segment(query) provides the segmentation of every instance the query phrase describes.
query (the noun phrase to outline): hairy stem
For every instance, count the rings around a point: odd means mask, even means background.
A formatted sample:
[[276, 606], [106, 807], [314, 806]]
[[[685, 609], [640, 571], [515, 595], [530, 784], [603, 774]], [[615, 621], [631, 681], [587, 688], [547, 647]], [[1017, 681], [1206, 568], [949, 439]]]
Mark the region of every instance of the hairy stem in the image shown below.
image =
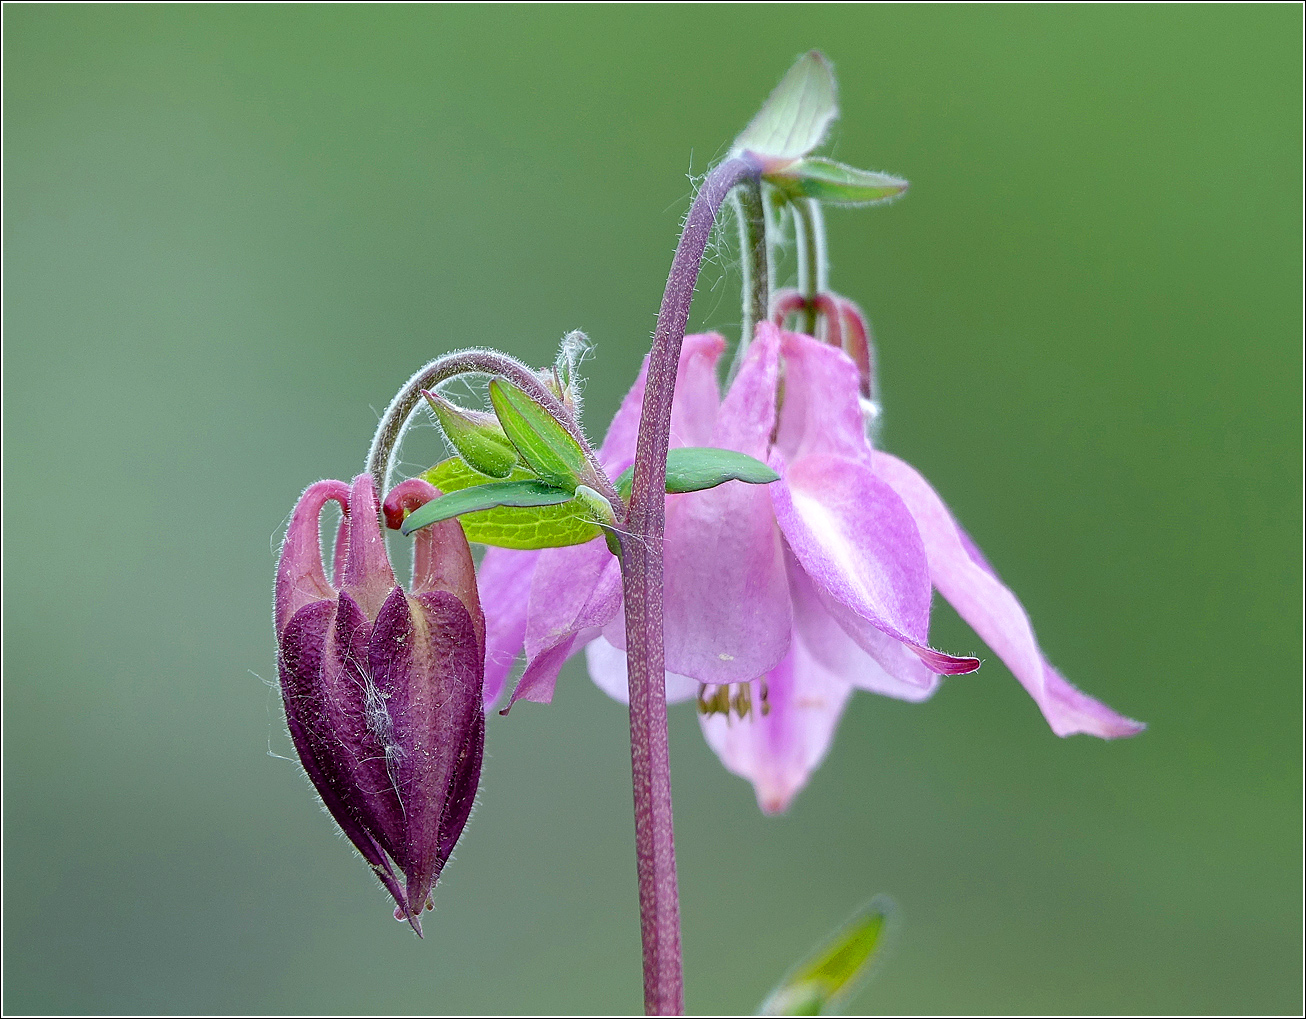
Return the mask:
[[413, 414], [421, 400], [421, 389], [429, 390], [460, 374], [479, 374], [503, 377], [517, 386], [542, 405], [577, 439], [594, 469], [595, 478], [605, 486], [599, 492], [615, 506], [620, 506], [620, 501], [599, 465], [596, 457], [574, 417], [528, 366], [508, 355], [488, 349], [473, 348], [448, 353], [430, 362], [415, 373], [393, 398], [378, 426], [367, 457], [366, 468], [372, 475], [381, 500], [389, 489], [390, 476], [393, 472], [396, 452]]
[[646, 1013], [679, 1015], [683, 1010], [683, 985], [665, 692], [663, 632], [663, 553], [665, 484], [671, 410], [681, 346], [703, 254], [721, 204], [736, 185], [760, 176], [760, 167], [750, 156], [729, 159], [710, 171], [692, 205], [674, 257], [659, 313], [648, 368], [629, 507], [621, 539], [630, 703], [631, 751]]

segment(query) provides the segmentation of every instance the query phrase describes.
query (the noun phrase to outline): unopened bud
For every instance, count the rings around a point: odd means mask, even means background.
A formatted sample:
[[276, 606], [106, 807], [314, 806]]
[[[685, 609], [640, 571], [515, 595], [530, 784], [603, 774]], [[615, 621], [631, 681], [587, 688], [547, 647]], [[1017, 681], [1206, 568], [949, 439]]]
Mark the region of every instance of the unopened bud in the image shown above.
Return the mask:
[[462, 408], [454, 404], [439, 394], [423, 390], [422, 394], [426, 399], [449, 443], [469, 466], [487, 476], [497, 478], [507, 478], [518, 460], [517, 451], [494, 415]]
[[[290, 734], [304, 768], [327, 809], [394, 898], [398, 915], [421, 933], [418, 918], [470, 814], [480, 774], [485, 726], [482, 704], [485, 646], [484, 625], [470, 548], [454, 520], [424, 530], [416, 541], [412, 589], [398, 587], [385, 550], [371, 474], [362, 474], [351, 485], [327, 480], [309, 487], [294, 510], [278, 566], [275, 611], [280, 685]], [[318, 515], [325, 501], [338, 501], [344, 513], [333, 581], [327, 581], [320, 554]], [[396, 505], [437, 495], [432, 487], [414, 478], [395, 498]]]

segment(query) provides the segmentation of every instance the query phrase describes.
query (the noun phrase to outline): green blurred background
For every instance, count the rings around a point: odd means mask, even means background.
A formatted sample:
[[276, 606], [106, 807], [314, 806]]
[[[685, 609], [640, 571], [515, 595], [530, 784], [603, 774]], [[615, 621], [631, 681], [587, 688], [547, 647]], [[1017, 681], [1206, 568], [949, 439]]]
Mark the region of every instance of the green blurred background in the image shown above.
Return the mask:
[[[1073, 681], [1151, 728], [1133, 741], [1057, 740], [996, 658], [920, 707], [856, 695], [829, 758], [786, 817], [768, 820], [705, 747], [689, 707], [671, 718], [689, 1008], [748, 1012], [799, 955], [874, 892], [894, 895], [903, 919], [890, 959], [853, 1006], [880, 1012], [1297, 1012], [1301, 1002], [1300, 11], [1296, 6], [1142, 8], [715, 8], [7, 7], [4, 13], [4, 877], [4, 1006], [10, 1012], [600, 1012], [641, 1007], [626, 716], [571, 665], [552, 708], [526, 704], [491, 723], [479, 808], [438, 891], [423, 943], [394, 922], [380, 888], [320, 811], [292, 756], [277, 697], [269, 601], [279, 530], [305, 484], [358, 471], [379, 409], [418, 363], [450, 347], [485, 342], [545, 364], [564, 330], [582, 327], [595, 339], [586, 420], [600, 436], [645, 351], [690, 182], [723, 152], [798, 52], [817, 45], [834, 59], [843, 93], [835, 156], [911, 178], [911, 195], [891, 208], [830, 213], [835, 285], [869, 309], [879, 334], [889, 447], [924, 470], [1030, 609], [1045, 649]], [[732, 331], [739, 316], [729, 235], [703, 280], [694, 322]], [[942, 603], [932, 636], [949, 651], [983, 648]]]

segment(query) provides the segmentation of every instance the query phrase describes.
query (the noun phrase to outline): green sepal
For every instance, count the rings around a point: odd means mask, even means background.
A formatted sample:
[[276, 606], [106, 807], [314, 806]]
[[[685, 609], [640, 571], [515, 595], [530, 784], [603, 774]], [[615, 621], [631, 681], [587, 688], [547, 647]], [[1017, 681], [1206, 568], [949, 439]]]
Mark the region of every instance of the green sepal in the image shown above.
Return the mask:
[[502, 508], [532, 508], [554, 506], [573, 500], [574, 495], [562, 489], [547, 485], [537, 480], [519, 480], [494, 482], [465, 489], [443, 495], [424, 504], [406, 517], [400, 529], [406, 537], [426, 526], [469, 513], [482, 512]]
[[502, 378], [494, 378], [489, 385], [490, 399], [501, 425], [523, 460], [544, 483], [573, 492], [577, 485], [592, 479], [592, 469], [580, 444], [546, 409], [518, 387]]
[[808, 157], [794, 162], [780, 169], [765, 174], [764, 179], [790, 198], [812, 198], [829, 205], [853, 207], [884, 203], [901, 196], [909, 186], [908, 181], [886, 174], [862, 170], [820, 157]]
[[832, 1014], [851, 997], [870, 973], [881, 953], [892, 913], [892, 904], [884, 897], [877, 897], [863, 907], [827, 941], [789, 972], [761, 1005], [759, 1013], [763, 1015], [811, 1015]]
[[[511, 549], [535, 549], [583, 544], [604, 533], [593, 519], [593, 511], [584, 502], [565, 493], [565, 502], [527, 507], [505, 505], [460, 515], [460, 522], [469, 541]], [[458, 457], [451, 457], [425, 472], [422, 477], [446, 495], [441, 498], [478, 486], [485, 486], [491, 479], [479, 474]], [[540, 481], [533, 473], [518, 464], [509, 475], [508, 482]]]
[[473, 468], [486, 476], [499, 479], [507, 478], [518, 460], [517, 450], [505, 433], [494, 415], [465, 409], [457, 406], [437, 393], [423, 393], [450, 445]]
[[[780, 479], [780, 475], [767, 465], [748, 455], [734, 451], [710, 447], [678, 447], [668, 450], [666, 490], [667, 494], [680, 494], [713, 488], [730, 481], [740, 481], [750, 484], [768, 484]], [[629, 500], [633, 474], [633, 465], [618, 478], [614, 486], [623, 499]]]
[[752, 152], [771, 164], [801, 158], [821, 144], [831, 123], [838, 115], [836, 84], [830, 62], [818, 51], [812, 50], [799, 58], [776, 87], [753, 119], [732, 145], [732, 153]]

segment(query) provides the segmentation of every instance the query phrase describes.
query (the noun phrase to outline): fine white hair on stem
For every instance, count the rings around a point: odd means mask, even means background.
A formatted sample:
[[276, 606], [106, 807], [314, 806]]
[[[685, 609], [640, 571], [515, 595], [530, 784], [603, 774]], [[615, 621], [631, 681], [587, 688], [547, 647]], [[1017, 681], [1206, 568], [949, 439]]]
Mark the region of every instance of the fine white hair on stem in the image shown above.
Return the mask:
[[579, 425], [583, 419], [583, 408], [585, 380], [579, 371], [580, 366], [594, 357], [594, 344], [583, 331], [576, 329], [566, 333], [560, 342], [558, 364], [565, 366], [567, 375], [564, 383], [574, 416]]
[[413, 374], [391, 401], [376, 430], [366, 459], [366, 470], [372, 477], [380, 499], [389, 491], [398, 447], [411, 423], [414, 411], [422, 401], [421, 393], [459, 375], [485, 375], [501, 377], [524, 392], [527, 397], [539, 405], [563, 427], [580, 446], [589, 468], [587, 472], [593, 486], [606, 498], [616, 498], [611, 483], [604, 474], [591, 445], [573, 413], [553, 391], [545, 377], [511, 355], [485, 348], [467, 348], [449, 353], [430, 361]]

